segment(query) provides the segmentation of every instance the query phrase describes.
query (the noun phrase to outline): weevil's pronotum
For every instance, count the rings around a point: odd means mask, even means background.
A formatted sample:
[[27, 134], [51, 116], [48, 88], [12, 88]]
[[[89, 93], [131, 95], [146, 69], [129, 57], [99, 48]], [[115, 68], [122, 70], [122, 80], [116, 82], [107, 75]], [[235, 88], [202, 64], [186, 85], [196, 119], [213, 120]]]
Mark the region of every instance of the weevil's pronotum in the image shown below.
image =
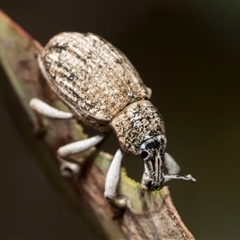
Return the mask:
[[[68, 144], [58, 149], [58, 156], [63, 159], [61, 169], [64, 175], [66, 165], [68, 169], [72, 169], [72, 174], [78, 174], [78, 166], [74, 163], [68, 163], [65, 161], [68, 156], [85, 150], [97, 144], [103, 140], [105, 133], [113, 130], [119, 140], [120, 146], [113, 159], [107, 174], [106, 178], [104, 195], [109, 201], [119, 205], [124, 205], [117, 197], [116, 190], [119, 179], [120, 169], [121, 163], [124, 153], [139, 156], [143, 159], [144, 167], [144, 171], [142, 179], [142, 188], [148, 190], [160, 189], [166, 181], [173, 179], [180, 179], [194, 181], [196, 180], [190, 175], [182, 176], [177, 175], [180, 169], [178, 165], [172, 157], [165, 151], [167, 142], [165, 134], [165, 128], [162, 116], [149, 100], [151, 96], [151, 90], [145, 86], [138, 73], [124, 54], [105, 40], [98, 36], [90, 33], [85, 34], [77, 33], [61, 33], [52, 38], [38, 57], [38, 62], [42, 73], [50, 87], [70, 109], [72, 112], [65, 112], [55, 109], [38, 99], [32, 99], [30, 103], [31, 108], [37, 112], [46, 116], [59, 119], [68, 119], [75, 118], [87, 125], [89, 125], [100, 131], [100, 134], [91, 138], [73, 143]], [[168, 174], [163, 173], [166, 168]]]

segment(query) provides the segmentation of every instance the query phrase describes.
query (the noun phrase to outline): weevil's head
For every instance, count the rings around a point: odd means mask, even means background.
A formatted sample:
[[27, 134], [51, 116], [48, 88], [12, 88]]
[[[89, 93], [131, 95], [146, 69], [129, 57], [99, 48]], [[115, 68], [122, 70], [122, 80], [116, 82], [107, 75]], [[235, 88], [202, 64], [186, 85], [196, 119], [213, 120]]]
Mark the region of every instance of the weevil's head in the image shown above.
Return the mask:
[[144, 172], [142, 180], [142, 188], [144, 189], [151, 190], [160, 189], [163, 185], [164, 178], [163, 177], [163, 167], [164, 169], [163, 159], [167, 143], [166, 136], [163, 134], [156, 136], [145, 141], [141, 144], [139, 149], [139, 153], [142, 158], [144, 162]]

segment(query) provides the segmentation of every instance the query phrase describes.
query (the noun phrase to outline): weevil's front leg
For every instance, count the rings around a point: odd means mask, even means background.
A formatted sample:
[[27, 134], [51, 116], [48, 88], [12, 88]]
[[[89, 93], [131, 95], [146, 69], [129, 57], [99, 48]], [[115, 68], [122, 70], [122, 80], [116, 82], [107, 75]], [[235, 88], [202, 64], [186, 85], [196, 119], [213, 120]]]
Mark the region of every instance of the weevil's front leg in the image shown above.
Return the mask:
[[166, 175], [164, 175], [164, 183], [165, 183], [170, 180], [174, 179], [178, 179], [190, 181], [196, 182], [196, 179], [191, 176], [190, 174], [183, 176], [176, 175], [179, 173], [180, 169], [179, 165], [176, 162], [171, 155], [170, 155], [166, 152], [165, 151], [164, 158], [164, 164], [168, 172], [168, 174]]
[[105, 136], [105, 134], [101, 134], [90, 138], [72, 143], [66, 145], [61, 147], [57, 150], [57, 153], [61, 162], [61, 165], [60, 170], [62, 175], [68, 177], [73, 177], [75, 178], [79, 176], [80, 170], [80, 166], [79, 164], [67, 161], [68, 160], [65, 159], [71, 155], [82, 152], [94, 146], [95, 146], [103, 140]]
[[105, 190], [104, 195], [107, 200], [113, 205], [117, 207], [122, 208], [126, 206], [126, 202], [127, 200], [125, 197], [120, 199], [117, 198], [117, 194], [116, 191], [119, 180], [120, 174], [121, 164], [123, 156], [123, 153], [121, 149], [118, 149], [115, 155], [109, 168], [106, 176], [105, 185]]
[[170, 154], [169, 154], [166, 152], [165, 151], [164, 158], [164, 165], [166, 168], [168, 172], [168, 174], [172, 175], [176, 175], [177, 174], [180, 172], [180, 167]]

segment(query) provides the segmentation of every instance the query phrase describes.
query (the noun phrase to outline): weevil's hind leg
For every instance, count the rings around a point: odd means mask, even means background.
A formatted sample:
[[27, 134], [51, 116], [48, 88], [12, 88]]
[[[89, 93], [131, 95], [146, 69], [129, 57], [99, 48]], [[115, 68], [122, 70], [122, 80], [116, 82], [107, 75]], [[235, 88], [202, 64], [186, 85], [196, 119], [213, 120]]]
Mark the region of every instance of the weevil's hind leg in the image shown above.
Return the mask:
[[112, 161], [107, 173], [105, 183], [105, 190], [104, 195], [105, 197], [110, 203], [116, 207], [121, 208], [125, 207], [127, 202], [127, 201], [126, 197], [122, 198], [121, 199], [117, 198], [117, 194], [116, 191], [119, 180], [120, 174], [121, 164], [123, 156], [123, 153], [121, 149], [118, 149]]
[[164, 155], [164, 164], [168, 172], [168, 174], [166, 175], [164, 175], [164, 183], [168, 182], [170, 180], [174, 179], [178, 179], [190, 181], [196, 182], [196, 179], [191, 176], [190, 174], [183, 176], [176, 175], [180, 172], [180, 168], [176, 161], [173, 158], [173, 157], [166, 152]]
[[74, 154], [82, 152], [94, 146], [95, 146], [103, 140], [105, 136], [105, 134], [101, 134], [90, 138], [72, 143], [66, 145], [61, 147], [57, 150], [57, 153], [61, 162], [61, 165], [60, 169], [61, 173], [63, 176], [76, 178], [79, 176], [80, 172], [81, 169], [79, 164], [67, 161], [67, 157]]
[[[62, 175], [68, 177], [72, 177], [77, 178], [79, 175], [81, 168], [79, 164], [67, 161], [67, 157], [74, 154], [82, 152], [94, 146], [95, 146], [104, 139], [105, 135], [106, 134], [102, 134], [87, 139], [68, 144], [59, 148], [57, 152], [58, 153], [58, 157], [61, 163], [60, 170]], [[34, 98], [29, 102], [31, 108], [38, 114], [44, 115], [44, 116], [56, 119], [62, 119], [66, 120], [71, 119], [74, 117], [72, 113], [68, 112], [61, 111], [57, 109], [52, 107], [46, 103], [39, 99], [35, 98]], [[40, 127], [44, 125], [40, 121]]]
[[34, 98], [32, 99], [31, 99], [29, 104], [32, 109], [36, 112], [47, 117], [53, 118], [56, 119], [71, 119], [73, 118], [73, 114], [69, 112], [67, 112], [61, 111], [57, 109], [52, 107], [46, 103], [39, 99], [35, 98]]
[[42, 117], [42, 115], [48, 117], [56, 119], [71, 119], [73, 118], [73, 114], [69, 112], [64, 112], [52, 107], [46, 103], [39, 99], [35, 98], [34, 98], [32, 99], [31, 99], [29, 104], [32, 109], [34, 110], [37, 120], [36, 124], [34, 127], [34, 132], [38, 135], [40, 136], [44, 134], [46, 130], [47, 126], [44, 122], [44, 120]]

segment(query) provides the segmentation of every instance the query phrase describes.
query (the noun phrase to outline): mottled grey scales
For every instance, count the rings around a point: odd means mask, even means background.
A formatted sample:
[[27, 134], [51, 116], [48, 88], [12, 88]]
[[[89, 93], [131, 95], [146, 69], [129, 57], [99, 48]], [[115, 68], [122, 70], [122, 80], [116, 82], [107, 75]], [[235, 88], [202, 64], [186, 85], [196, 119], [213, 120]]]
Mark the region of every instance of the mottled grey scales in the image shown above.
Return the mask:
[[108, 131], [110, 123], [115, 115], [131, 103], [143, 99], [150, 99], [150, 93], [148, 89], [144, 84], [137, 72], [125, 55], [103, 39], [96, 35], [89, 33], [85, 34], [77, 33], [61, 33], [51, 39], [46, 46], [39, 58], [39, 64], [43, 66], [41, 69], [45, 71], [44, 75], [50, 86], [58, 95], [75, 113], [77, 118], [86, 124], [94, 127], [100, 131]]

